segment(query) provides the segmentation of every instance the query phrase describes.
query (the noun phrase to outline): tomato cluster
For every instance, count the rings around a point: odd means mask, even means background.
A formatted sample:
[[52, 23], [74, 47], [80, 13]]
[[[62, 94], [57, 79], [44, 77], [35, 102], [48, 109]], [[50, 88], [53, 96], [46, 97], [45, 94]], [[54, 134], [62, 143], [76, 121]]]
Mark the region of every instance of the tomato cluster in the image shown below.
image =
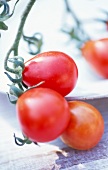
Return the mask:
[[23, 84], [29, 87], [18, 99], [16, 105], [17, 115], [21, 129], [24, 135], [28, 137], [31, 141], [36, 142], [47, 142], [55, 139], [61, 136], [62, 141], [68, 145], [76, 149], [84, 150], [89, 149], [95, 146], [100, 140], [103, 134], [104, 130], [104, 122], [102, 117], [100, 113], [97, 109], [90, 105], [86, 103], [79, 101], [72, 101], [68, 102], [65, 97], [68, 94], [73, 90], [77, 82], [78, 76], [78, 69], [76, 64], [72, 58], [66, 54], [62, 52], [54, 51], [50, 51], [39, 54], [25, 63], [25, 67], [22, 74], [23, 76]]

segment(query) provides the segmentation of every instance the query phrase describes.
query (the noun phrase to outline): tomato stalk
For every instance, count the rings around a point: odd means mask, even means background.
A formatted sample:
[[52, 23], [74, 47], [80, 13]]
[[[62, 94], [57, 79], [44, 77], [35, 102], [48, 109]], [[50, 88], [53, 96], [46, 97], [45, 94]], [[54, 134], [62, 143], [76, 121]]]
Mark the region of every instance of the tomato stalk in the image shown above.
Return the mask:
[[[22, 139], [18, 137], [17, 138], [14, 132], [14, 136], [15, 142], [18, 146], [23, 146], [25, 144], [31, 144], [32, 142], [33, 141], [31, 141], [26, 137], [23, 135], [24, 139]], [[37, 142], [33, 142], [35, 144], [39, 146]]]
[[90, 37], [87, 32], [86, 32], [82, 26], [82, 23], [77, 16], [73, 10], [70, 6], [69, 2], [67, 1], [69, 0], [64, 0], [66, 8], [67, 13], [71, 15], [75, 22], [76, 26], [72, 27], [72, 29], [68, 31], [64, 29], [62, 31], [70, 35], [70, 37], [78, 42], [82, 43], [81, 44], [86, 41], [90, 39]]
[[19, 26], [18, 31], [16, 35], [16, 37], [12, 46], [7, 53], [5, 60], [4, 65], [5, 70], [10, 71], [8, 72], [15, 73], [16, 75], [16, 70], [12, 68], [8, 67], [8, 63], [7, 65], [9, 57], [12, 51], [14, 54], [14, 56], [18, 56], [18, 53], [19, 43], [21, 39], [23, 33], [23, 29], [25, 24], [25, 22], [31, 9], [36, 1], [37, 0], [30, 0], [30, 1], [27, 6], [21, 18], [21, 21]]
[[68, 1], [69, 0], [64, 0], [66, 7], [67, 12], [70, 13], [76, 22], [77, 26], [81, 25], [80, 21], [72, 9], [72, 7], [71, 9]]

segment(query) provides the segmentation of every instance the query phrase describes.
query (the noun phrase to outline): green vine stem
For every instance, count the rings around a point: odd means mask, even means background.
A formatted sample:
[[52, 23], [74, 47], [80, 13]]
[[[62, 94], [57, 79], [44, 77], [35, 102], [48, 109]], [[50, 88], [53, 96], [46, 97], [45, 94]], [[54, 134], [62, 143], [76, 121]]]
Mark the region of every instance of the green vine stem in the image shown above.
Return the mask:
[[79, 20], [73, 11], [70, 7], [68, 0], [64, 0], [65, 2], [67, 12], [69, 12], [72, 16], [76, 22], [77, 25], [80, 25], [80, 21]]
[[23, 33], [23, 29], [25, 24], [25, 22], [30, 11], [36, 1], [37, 0], [30, 0], [21, 18], [21, 21], [19, 26], [18, 31], [16, 35], [16, 37], [12, 46], [7, 53], [4, 63], [4, 66], [5, 70], [9, 71], [9, 72], [17, 74], [15, 73], [19, 73], [19, 69], [17, 68], [15, 69], [8, 67], [8, 60], [11, 53], [12, 51], [14, 54], [14, 56], [18, 56], [18, 53], [19, 43]]

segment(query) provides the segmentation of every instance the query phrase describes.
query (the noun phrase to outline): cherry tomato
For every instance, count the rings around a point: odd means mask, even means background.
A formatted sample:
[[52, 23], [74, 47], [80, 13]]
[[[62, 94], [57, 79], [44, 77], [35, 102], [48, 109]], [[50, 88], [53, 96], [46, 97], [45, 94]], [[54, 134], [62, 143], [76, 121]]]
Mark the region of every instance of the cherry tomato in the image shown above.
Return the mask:
[[64, 132], [61, 136], [62, 141], [69, 146], [75, 149], [82, 150], [87, 150], [96, 146], [101, 139], [102, 136], [104, 132], [104, 121], [102, 116], [98, 110], [93, 106], [84, 102], [78, 101], [71, 101], [70, 103], [69, 101], [69, 106], [71, 114], [71, 117], [70, 122], [68, 126]]
[[90, 41], [86, 42], [82, 48], [81, 47], [82, 54], [84, 57], [96, 72], [101, 76], [105, 78], [108, 78], [108, 38], [103, 38], [105, 39], [102, 39], [94, 41]]
[[39, 86], [40, 87], [50, 88], [58, 92], [62, 95], [65, 96], [71, 92], [74, 88], [76, 84], [78, 77], [78, 70], [76, 65], [73, 59], [66, 54], [62, 52], [54, 51], [51, 51], [47, 52], [41, 53], [36, 56], [25, 63], [25, 68], [23, 72], [23, 83], [27, 86], [33, 86], [43, 81], [44, 83]]
[[16, 104], [17, 115], [23, 134], [27, 137], [32, 141], [37, 142], [47, 142], [56, 139], [66, 128], [69, 122], [70, 118], [70, 113], [68, 104], [64, 97], [55, 91], [51, 89], [45, 88], [33, 88], [29, 90], [28, 90], [19, 97]]

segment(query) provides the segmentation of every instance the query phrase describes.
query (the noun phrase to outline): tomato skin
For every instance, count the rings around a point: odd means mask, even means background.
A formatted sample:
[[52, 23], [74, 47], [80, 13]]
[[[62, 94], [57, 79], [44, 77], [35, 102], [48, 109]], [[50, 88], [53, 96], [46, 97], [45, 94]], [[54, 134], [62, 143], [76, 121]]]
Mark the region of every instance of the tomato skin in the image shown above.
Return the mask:
[[38, 87], [50, 88], [58, 92], [62, 95], [65, 96], [71, 92], [74, 88], [76, 84], [78, 77], [78, 71], [77, 66], [73, 59], [66, 54], [62, 52], [54, 51], [51, 51], [47, 52], [41, 53], [37, 55], [36, 56], [25, 63], [25, 68], [22, 74], [23, 76], [23, 83], [27, 86], [33, 86], [43, 81], [45, 82]]
[[28, 137], [31, 141], [38, 142], [47, 142], [56, 139], [64, 130], [67, 126], [69, 122], [70, 118], [70, 113], [68, 104], [66, 100], [60, 94], [55, 91], [51, 89], [43, 88], [33, 88], [29, 90], [28, 90], [19, 97], [17, 102], [16, 105], [17, 115], [19, 122], [21, 128], [24, 135]]
[[98, 144], [101, 139], [102, 136], [104, 132], [104, 121], [102, 116], [98, 110], [94, 107], [91, 105], [84, 102], [78, 101], [72, 101], [70, 102], [69, 103], [70, 110], [71, 114], [71, 117], [70, 122], [67, 128], [61, 136], [62, 141], [69, 146], [75, 149], [82, 150], [87, 150], [92, 148]]
[[97, 73], [99, 75], [103, 77], [104, 78], [108, 78], [108, 38], [106, 38], [102, 39], [93, 41], [92, 40], [85, 43], [81, 49], [82, 53], [82, 55], [91, 66]]

